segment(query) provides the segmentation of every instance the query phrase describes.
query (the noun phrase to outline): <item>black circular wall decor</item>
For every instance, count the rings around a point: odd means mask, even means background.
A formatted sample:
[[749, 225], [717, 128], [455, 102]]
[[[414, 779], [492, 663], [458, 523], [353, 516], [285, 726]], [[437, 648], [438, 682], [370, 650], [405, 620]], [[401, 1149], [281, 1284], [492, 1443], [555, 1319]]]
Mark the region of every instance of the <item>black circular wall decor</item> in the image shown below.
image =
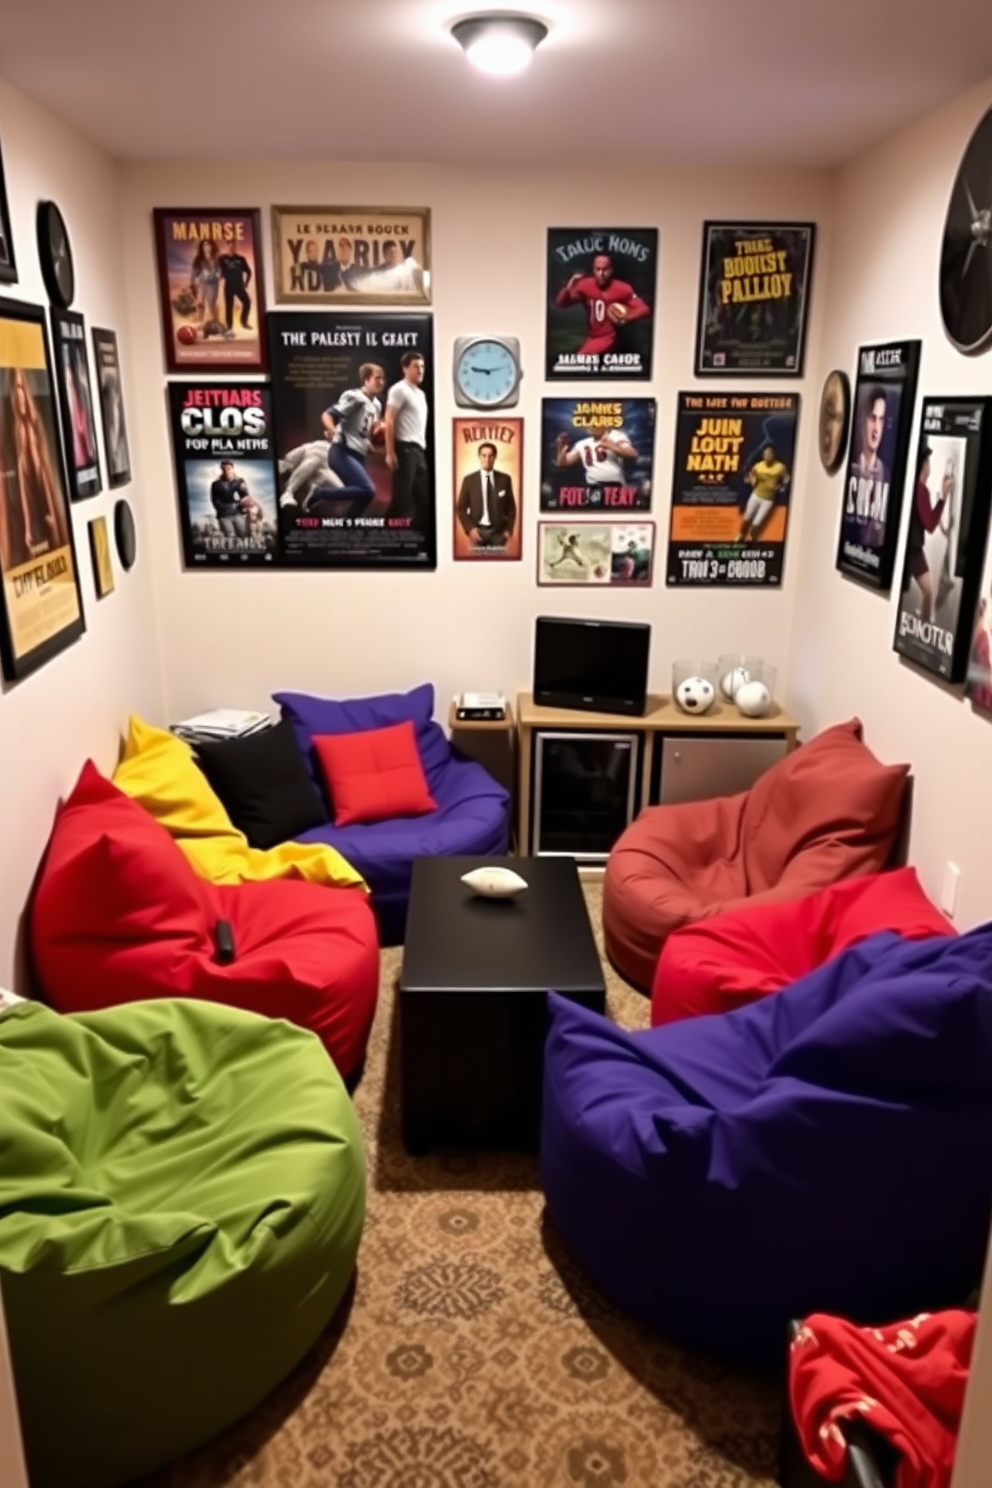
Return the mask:
[[850, 426], [851, 406], [850, 383], [846, 373], [839, 369], [834, 369], [826, 376], [821, 395], [818, 428], [818, 444], [821, 463], [827, 474], [834, 474], [840, 467], [846, 452]]
[[54, 201], [41, 201], [38, 206], [37, 217], [37, 229], [40, 264], [46, 289], [53, 304], [62, 309], [69, 309], [74, 296], [75, 280], [72, 252], [66, 225], [60, 210]]
[[119, 498], [114, 506], [114, 526], [115, 542], [119, 559], [123, 569], [128, 571], [133, 566], [136, 556], [136, 529], [132, 511], [127, 499]]
[[940, 304], [944, 326], [951, 341], [961, 352], [972, 353], [980, 351], [992, 334], [992, 113], [990, 109], [976, 128], [962, 158], [952, 190], [945, 224], [940, 266]]

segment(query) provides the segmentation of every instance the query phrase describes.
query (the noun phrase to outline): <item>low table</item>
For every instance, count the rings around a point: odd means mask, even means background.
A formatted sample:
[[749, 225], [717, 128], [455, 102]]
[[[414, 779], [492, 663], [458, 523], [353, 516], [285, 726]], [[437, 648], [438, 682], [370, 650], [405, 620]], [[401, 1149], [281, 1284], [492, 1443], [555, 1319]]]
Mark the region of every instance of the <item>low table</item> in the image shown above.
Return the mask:
[[[605, 1011], [605, 983], [576, 866], [571, 858], [524, 858], [430, 857], [414, 861], [399, 991], [403, 1140], [408, 1152], [444, 1149], [534, 1150], [539, 1137], [544, 1044], [547, 1028], [547, 991], [552, 990], [601, 1013]], [[488, 899], [473, 893], [460, 879], [469, 869], [496, 863], [511, 867], [529, 883], [514, 899]]]

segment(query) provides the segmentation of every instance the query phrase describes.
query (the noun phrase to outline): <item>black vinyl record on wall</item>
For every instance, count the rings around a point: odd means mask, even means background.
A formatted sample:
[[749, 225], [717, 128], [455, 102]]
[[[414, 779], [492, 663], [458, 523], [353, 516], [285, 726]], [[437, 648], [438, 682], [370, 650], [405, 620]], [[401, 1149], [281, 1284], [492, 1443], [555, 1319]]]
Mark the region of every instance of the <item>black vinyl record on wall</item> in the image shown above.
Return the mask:
[[114, 528], [115, 542], [120, 562], [124, 570], [130, 570], [136, 559], [136, 531], [133, 513], [127, 499], [121, 498], [114, 505]]
[[41, 271], [47, 292], [52, 303], [64, 311], [70, 308], [74, 296], [75, 282], [73, 259], [67, 228], [60, 210], [54, 201], [40, 201], [37, 212], [37, 232]]
[[940, 264], [940, 304], [944, 326], [951, 341], [961, 352], [972, 353], [981, 350], [992, 335], [992, 113], [990, 109], [977, 127], [965, 151], [953, 186], [945, 225]]

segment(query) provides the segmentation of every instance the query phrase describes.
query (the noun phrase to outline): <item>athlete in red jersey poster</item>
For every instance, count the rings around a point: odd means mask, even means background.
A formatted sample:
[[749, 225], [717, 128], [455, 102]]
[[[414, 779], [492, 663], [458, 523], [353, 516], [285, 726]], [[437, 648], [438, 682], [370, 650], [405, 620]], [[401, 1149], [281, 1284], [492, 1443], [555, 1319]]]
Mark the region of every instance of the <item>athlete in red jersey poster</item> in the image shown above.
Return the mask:
[[650, 379], [651, 373], [652, 314], [657, 254], [656, 229], [550, 229], [548, 248], [548, 315], [546, 349], [546, 375], [550, 378], [601, 378]]

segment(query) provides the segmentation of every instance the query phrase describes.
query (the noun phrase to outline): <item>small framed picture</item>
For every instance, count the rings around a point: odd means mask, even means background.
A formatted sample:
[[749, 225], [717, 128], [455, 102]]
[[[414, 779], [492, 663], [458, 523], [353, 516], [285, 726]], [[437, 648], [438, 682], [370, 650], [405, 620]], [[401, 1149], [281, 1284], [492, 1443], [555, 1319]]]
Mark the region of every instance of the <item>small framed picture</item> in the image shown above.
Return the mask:
[[88, 525], [88, 530], [95, 589], [98, 598], [103, 598], [113, 592], [115, 585], [106, 517], [102, 515], [91, 520]]
[[0, 157], [0, 283], [7, 284], [17, 283], [17, 274], [10, 217], [3, 168], [2, 157]]
[[125, 417], [121, 374], [116, 333], [110, 330], [93, 328], [92, 336], [104, 438], [104, 446], [109, 487], [114, 488], [127, 484], [131, 478], [130, 456]]
[[264, 343], [263, 336], [264, 294], [261, 249], [261, 217], [259, 209], [186, 209], [156, 208], [154, 217], [166, 361], [169, 371], [257, 372], [264, 370]]
[[538, 584], [547, 587], [650, 587], [652, 580], [655, 545], [655, 525], [653, 521], [562, 523], [538, 522]]
[[70, 497], [76, 499], [93, 496], [102, 489], [99, 461], [95, 414], [83, 316], [78, 313], [53, 307], [51, 313], [54, 358], [62, 425], [62, 430]]
[[431, 299], [430, 212], [427, 208], [305, 207], [274, 206], [271, 210], [276, 301], [282, 304], [334, 304], [340, 306], [429, 304]]

